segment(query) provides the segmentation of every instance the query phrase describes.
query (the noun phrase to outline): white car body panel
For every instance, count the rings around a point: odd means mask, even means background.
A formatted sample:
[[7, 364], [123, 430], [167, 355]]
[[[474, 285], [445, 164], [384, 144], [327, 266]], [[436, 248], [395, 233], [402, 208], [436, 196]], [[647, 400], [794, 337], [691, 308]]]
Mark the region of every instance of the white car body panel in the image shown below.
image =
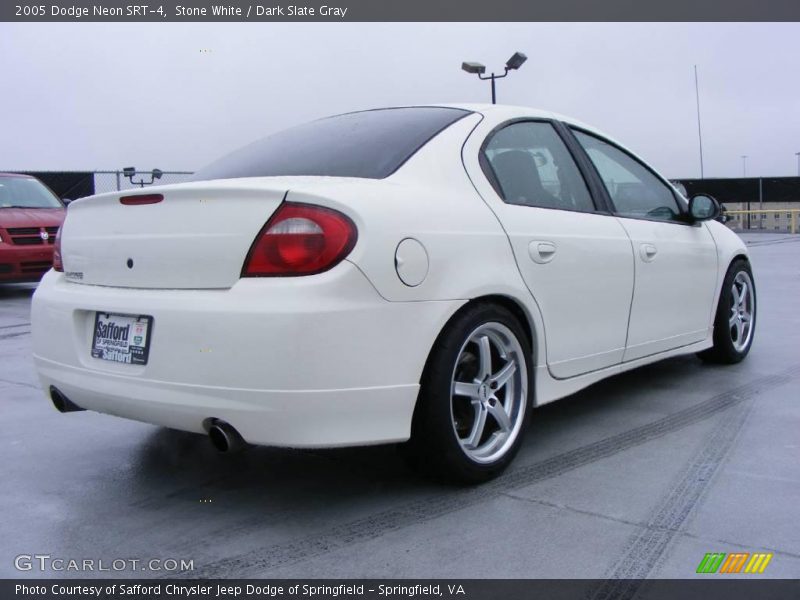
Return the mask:
[[630, 317], [627, 346], [624, 357], [628, 361], [705, 340], [711, 334], [708, 307], [713, 304], [717, 282], [718, 261], [716, 246], [712, 237], [703, 223], [692, 225], [625, 218], [619, 218], [633, 244], [636, 282]]
[[[742, 241], [720, 224], [712, 222], [695, 227], [658, 224], [603, 215], [514, 206], [503, 203], [481, 171], [477, 154], [488, 132], [509, 119], [525, 117], [574, 121], [546, 112], [516, 107], [465, 105], [473, 112], [436, 135], [391, 176], [381, 180], [315, 177], [249, 178], [149, 187], [145, 193], [164, 193], [164, 203], [122, 208], [115, 192], [72, 203], [63, 230], [64, 271], [84, 273], [81, 284], [62, 273], [49, 272], [35, 293], [32, 308], [34, 358], [45, 390], [54, 385], [80, 407], [189, 431], [206, 431], [211, 418], [231, 423], [249, 443], [305, 447], [353, 445], [407, 440], [422, 372], [432, 346], [449, 319], [468, 302], [491, 295], [517, 306], [533, 336], [534, 404], [541, 405], [567, 395], [609, 376], [666, 357], [710, 348], [713, 316], [725, 271], [733, 258], [748, 255]], [[284, 195], [287, 201], [323, 205], [346, 213], [358, 227], [358, 241], [346, 259], [328, 272], [304, 277], [239, 278], [244, 258], [253, 241]], [[144, 366], [116, 364], [89, 356], [94, 311], [152, 315], [154, 324], [150, 361]], [[395, 263], [398, 244], [409, 237], [421, 243], [428, 265], [421, 283], [411, 286], [399, 279]], [[529, 246], [542, 240], [558, 247], [555, 259], [543, 265], [530, 259]], [[660, 260], [640, 265], [637, 244], [658, 242]], [[128, 255], [133, 255], [137, 269], [119, 269]], [[675, 239], [669, 227], [686, 229], [685, 239]], [[655, 312], [680, 304], [656, 322]]]
[[[73, 284], [60, 273], [50, 272], [36, 293], [32, 308], [34, 357], [45, 391], [52, 384], [84, 408], [191, 431], [203, 431], [209, 417], [230, 422], [248, 442], [303, 447], [365, 444], [408, 439], [420, 372], [427, 357], [417, 349], [429, 345], [449, 317], [463, 302], [389, 302], [381, 298], [355, 266], [346, 261], [333, 270], [311, 278], [242, 279], [229, 290], [140, 290]], [[90, 357], [94, 311], [152, 315], [154, 322], [150, 359], [147, 365], [126, 365]]]
[[[463, 147], [464, 165], [478, 192], [502, 224], [512, 246], [516, 262], [540, 313], [544, 315], [542, 334], [545, 340], [536, 347], [547, 349], [540, 357], [545, 358], [553, 377], [565, 378], [619, 364], [623, 357], [630, 303], [633, 290], [633, 274], [630, 240], [615, 216], [557, 210], [507, 204], [500, 198], [482, 172], [478, 159], [481, 146], [486, 137], [499, 123], [493, 119], [486, 119]], [[555, 253], [548, 262], [538, 262], [535, 253], [539, 244], [551, 244]], [[581, 315], [603, 315], [593, 319], [580, 319]], [[504, 115], [501, 122], [517, 116]]]
[[[135, 195], [136, 192], [108, 193], [74, 202], [70, 209], [69, 230], [62, 233], [65, 271], [82, 283], [118, 287], [188, 289], [229, 288], [239, 279], [243, 260], [254, 239], [266, 220], [283, 200], [287, 189], [278, 182], [254, 187], [246, 178], [212, 185], [186, 184], [153, 188], [153, 192], [168, 194], [169, 201], [137, 206], [125, 206], [119, 203], [119, 197]], [[133, 255], [137, 268], [119, 269]], [[204, 264], [202, 269], [197, 268], [198, 263]]]
[[[480, 119], [478, 115], [469, 115], [441, 133], [416, 154], [395, 174], [383, 180], [364, 180], [359, 184], [337, 184], [322, 186], [297, 186], [290, 189], [287, 200], [323, 205], [343, 211], [351, 217], [359, 228], [359, 241], [347, 259], [360, 268], [382, 296], [390, 301], [465, 300], [487, 294], [524, 294], [524, 284], [515, 266], [505, 233], [484, 204], [479, 200], [464, 173], [459, 153], [446, 150], [459, 146]], [[425, 247], [430, 265], [423, 283], [412, 287], [404, 284], [397, 275], [394, 264], [397, 245], [407, 237], [417, 239]]]
[[[506, 227], [518, 266], [543, 316], [547, 353], [547, 362], [553, 375], [559, 378], [567, 378], [621, 363], [623, 356], [633, 283], [630, 243], [616, 219], [603, 215], [504, 205], [496, 209]], [[552, 259], [546, 254], [544, 263], [537, 249], [543, 245], [553, 252]], [[580, 318], [591, 314], [603, 317], [594, 319]]]

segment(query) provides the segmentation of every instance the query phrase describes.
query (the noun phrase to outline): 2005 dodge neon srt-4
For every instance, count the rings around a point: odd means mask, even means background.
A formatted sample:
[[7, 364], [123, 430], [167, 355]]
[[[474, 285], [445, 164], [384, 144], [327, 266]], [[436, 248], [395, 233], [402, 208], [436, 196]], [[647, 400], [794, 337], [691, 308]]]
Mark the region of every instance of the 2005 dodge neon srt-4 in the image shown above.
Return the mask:
[[670, 356], [697, 352], [706, 360], [735, 363], [747, 355], [754, 336], [756, 295], [745, 245], [736, 235], [714, 219], [720, 209], [713, 198], [698, 195], [687, 202], [669, 183], [625, 148], [588, 126], [551, 113], [522, 108], [480, 105], [407, 107], [351, 113], [312, 122], [263, 139], [199, 171], [192, 182], [95, 196], [72, 202], [57, 245], [56, 263], [34, 294], [32, 310], [35, 361], [45, 390], [60, 410], [87, 409], [193, 432], [206, 432], [221, 450], [242, 442], [303, 448], [407, 441], [408, 455], [452, 478], [476, 482], [495, 476], [511, 461], [520, 444], [530, 408], [558, 399], [611, 375]]

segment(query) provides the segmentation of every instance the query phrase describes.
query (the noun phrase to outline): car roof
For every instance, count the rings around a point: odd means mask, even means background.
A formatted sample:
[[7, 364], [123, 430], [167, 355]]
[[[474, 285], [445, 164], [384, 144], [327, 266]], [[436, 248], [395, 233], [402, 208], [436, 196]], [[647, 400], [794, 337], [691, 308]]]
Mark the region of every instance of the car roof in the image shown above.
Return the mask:
[[4, 172], [0, 172], [0, 177], [8, 177], [25, 178], [36, 179], [33, 176], [25, 174], [16, 173]]
[[451, 103], [446, 104], [437, 104], [436, 106], [448, 107], [475, 112], [485, 113], [489, 112], [510, 111], [519, 111], [534, 117], [549, 118], [555, 114], [550, 111], [540, 108], [516, 105], [481, 103]]
[[587, 130], [596, 132], [608, 137], [597, 129], [577, 119], [563, 114], [541, 108], [518, 105], [497, 104], [483, 103], [456, 103], [454, 104], [437, 104], [439, 106], [472, 111], [503, 120], [524, 117], [530, 118], [549, 119], [561, 121]]
[[509, 120], [530, 118], [531, 119], [546, 119], [560, 121], [605, 139], [620, 147], [641, 161], [646, 161], [613, 136], [593, 126], [574, 118], [559, 113], [538, 108], [515, 105], [480, 103], [465, 103], [461, 104], [437, 104], [439, 106], [471, 111], [483, 115], [497, 125]]
[[330, 115], [326, 118], [348, 114], [385, 110], [415, 108], [447, 108], [477, 113], [500, 120], [519, 118], [548, 119], [561, 121], [591, 131], [602, 133], [595, 128], [574, 118], [555, 112], [539, 108], [517, 105], [481, 103], [432, 103], [426, 104], [394, 105], [363, 109], [335, 115]]

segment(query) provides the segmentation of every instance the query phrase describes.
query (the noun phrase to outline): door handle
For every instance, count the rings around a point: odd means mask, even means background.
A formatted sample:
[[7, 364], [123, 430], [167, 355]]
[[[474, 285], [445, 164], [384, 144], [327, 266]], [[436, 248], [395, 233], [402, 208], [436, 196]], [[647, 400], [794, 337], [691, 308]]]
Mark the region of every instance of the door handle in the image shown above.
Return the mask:
[[549, 262], [554, 258], [557, 249], [555, 243], [544, 241], [532, 241], [529, 245], [529, 255], [533, 261], [539, 264], [543, 264]]
[[645, 243], [640, 245], [640, 256], [644, 262], [649, 262], [653, 261], [656, 256], [658, 251], [656, 246], [649, 243]]

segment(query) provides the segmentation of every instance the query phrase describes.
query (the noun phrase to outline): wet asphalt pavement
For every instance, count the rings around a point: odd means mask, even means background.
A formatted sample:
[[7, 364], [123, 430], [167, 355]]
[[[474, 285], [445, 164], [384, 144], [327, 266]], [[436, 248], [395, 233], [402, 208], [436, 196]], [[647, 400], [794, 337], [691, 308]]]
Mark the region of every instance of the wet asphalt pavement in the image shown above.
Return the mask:
[[[522, 450], [506, 475], [478, 488], [455, 488], [422, 479], [407, 469], [393, 446], [313, 452], [255, 447], [237, 455], [218, 455], [205, 438], [90, 412], [59, 414], [44, 397], [32, 367], [29, 308], [33, 285], [0, 286], [0, 407], [2, 411], [0, 502], [0, 577], [166, 576], [172, 572], [142, 569], [150, 559], [193, 561], [193, 569], [180, 572], [185, 577], [413, 577], [690, 578], [706, 552], [773, 552], [765, 577], [800, 577], [800, 309], [800, 236], [749, 235], [759, 303], [756, 337], [749, 359], [733, 367], [708, 367], [692, 356], [672, 359], [619, 376], [536, 411]], [[36, 554], [78, 560], [128, 561], [123, 571], [90, 572], [15, 569], [15, 556]]]

